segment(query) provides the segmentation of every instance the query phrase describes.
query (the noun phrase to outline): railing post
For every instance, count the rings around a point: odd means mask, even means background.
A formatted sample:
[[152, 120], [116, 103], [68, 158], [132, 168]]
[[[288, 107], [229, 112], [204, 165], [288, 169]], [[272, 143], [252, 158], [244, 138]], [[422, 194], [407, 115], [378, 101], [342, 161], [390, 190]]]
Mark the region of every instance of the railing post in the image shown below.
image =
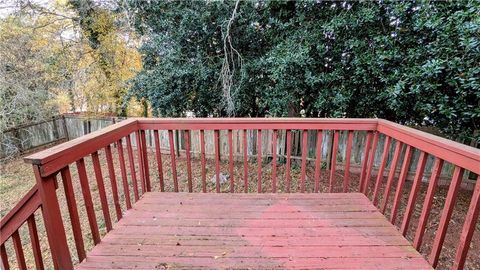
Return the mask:
[[53, 262], [56, 269], [73, 269], [73, 266], [68, 246], [60, 209], [56, 193], [55, 174], [52, 174], [46, 177], [41, 177], [40, 168], [38, 165], [33, 165], [33, 168], [39, 193], [42, 203], [42, 208], [43, 218]]

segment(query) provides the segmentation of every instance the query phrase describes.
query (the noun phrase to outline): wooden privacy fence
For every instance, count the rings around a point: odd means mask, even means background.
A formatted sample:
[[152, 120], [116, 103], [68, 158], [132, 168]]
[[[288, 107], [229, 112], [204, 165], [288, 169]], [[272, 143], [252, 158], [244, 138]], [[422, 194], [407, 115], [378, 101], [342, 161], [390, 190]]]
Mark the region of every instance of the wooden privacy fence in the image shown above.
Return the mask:
[[[393, 224], [401, 220], [399, 230], [405, 236], [409, 230], [414, 209], [419, 206], [422, 210], [414, 231], [413, 247], [420, 250], [441, 170], [446, 163], [452, 164], [454, 170], [428, 262], [436, 268], [463, 176], [468, 170], [478, 176], [480, 172], [480, 150], [380, 119], [139, 119], [126, 120], [101, 130], [26, 157], [25, 161], [32, 164], [36, 179], [36, 185], [1, 221], [0, 250], [3, 266], [9, 270], [9, 263], [15, 260], [20, 269], [26, 269], [23, 247], [18, 230], [27, 223], [36, 267], [43, 270], [43, 257], [34, 216], [42, 215], [50, 252], [56, 269], [72, 269], [74, 255], [70, 254], [67, 238], [73, 234], [75, 256], [80, 261], [86, 258], [85, 236], [80, 225], [77, 202], [72, 185], [73, 181], [79, 181], [82, 189], [81, 193], [89, 222], [90, 240], [96, 245], [101, 241], [98, 224], [105, 224], [107, 231], [112, 230], [112, 222], [122, 219], [123, 209], [129, 209], [146, 192], [152, 191], [152, 184], [159, 182], [159, 191], [168, 190], [165, 183], [173, 183], [173, 192], [178, 192], [183, 185], [187, 192], [208, 192], [206, 176], [206, 137], [213, 137], [214, 147], [215, 180], [213, 192], [252, 192], [248, 187], [253, 183], [257, 192], [278, 192], [281, 185], [283, 193], [297, 190], [292, 184], [298, 185], [298, 192], [319, 192], [325, 185], [327, 192], [363, 192]], [[475, 187], [458, 241], [452, 269], [463, 269], [480, 210], [480, 179], [477, 178]], [[301, 152], [299, 179], [292, 179], [291, 168], [292, 130], [300, 130], [302, 150], [308, 148], [308, 132], [315, 131], [314, 175], [313, 179], [306, 179], [307, 151]], [[337, 176], [340, 134], [345, 132], [347, 139], [345, 150], [347, 158], [352, 156], [354, 142], [357, 132], [366, 132], [366, 138], [361, 148], [360, 178], [358, 182], [351, 181], [351, 158], [345, 159], [341, 181]], [[187, 172], [184, 177], [179, 177], [174, 132], [179, 130], [184, 132]], [[228, 157], [225, 161], [231, 176], [228, 182], [221, 185], [220, 180], [220, 132], [227, 133]], [[196, 190], [193, 183], [191, 146], [194, 140], [198, 140], [200, 145], [201, 188]], [[331, 167], [324, 182], [322, 177], [323, 141], [325, 132], [333, 134]], [[429, 155], [435, 159], [429, 179], [428, 190], [423, 201], [418, 200], [419, 189]], [[279, 136], [285, 132], [286, 144], [285, 175], [280, 176], [277, 171]], [[68, 218], [62, 219], [58, 198], [57, 177], [61, 179], [68, 206]], [[167, 132], [171, 162], [166, 165], [162, 162], [160, 132]], [[406, 202], [402, 196], [409, 167], [414, 163], [415, 176]], [[91, 192], [99, 192], [102, 214], [100, 218], [95, 215]], [[99, 152], [105, 155], [110, 183], [105, 183], [99, 159]], [[91, 188], [87, 172], [91, 167], [85, 165], [87, 159], [92, 161], [97, 190]], [[258, 150], [273, 148], [271, 162], [265, 165], [263, 151]], [[257, 149], [255, 163], [249, 162], [248, 149], [250, 144]], [[234, 160], [234, 143], [240, 144], [242, 154], [238, 163]], [[7, 255], [5, 244], [11, 239], [16, 259]], [[154, 134], [152, 149], [147, 145], [147, 136], [149, 132]], [[74, 166], [78, 169], [78, 179], [73, 179], [69, 169]], [[242, 179], [233, 179], [235, 169], [243, 170]], [[375, 155], [381, 147], [380, 165], [375, 166]], [[247, 133], [256, 131], [256, 140], [250, 141]], [[265, 178], [263, 172], [268, 165], [272, 173]], [[233, 134], [238, 131], [242, 140], [235, 142]], [[412, 158], [414, 151], [419, 151], [419, 158], [414, 162]], [[115, 210], [112, 217], [108, 206], [111, 201]], [[313, 181], [313, 189], [306, 189], [307, 181]], [[404, 212], [399, 211], [402, 201], [407, 204]], [[249, 174], [254, 164], [255, 178]], [[71, 231], [64, 230], [67, 223], [71, 224]], [[383, 146], [378, 143], [382, 137], [386, 137]], [[393, 147], [394, 151], [392, 157], [388, 151]], [[392, 158], [390, 168], [385, 164]], [[400, 175], [396, 174], [396, 167], [400, 168]], [[149, 150], [156, 155], [149, 157]], [[112, 194], [106, 193], [106, 185]], [[151, 167], [149, 160], [156, 165]], [[138, 147], [131, 146], [135, 142]]]
[[0, 158], [4, 158], [13, 155], [20, 155], [43, 147], [55, 145], [72, 139], [77, 138], [110, 125], [123, 120], [123, 118], [113, 117], [85, 117], [72, 114], [64, 114], [42, 121], [27, 124], [6, 130], [2, 134], [0, 148]]

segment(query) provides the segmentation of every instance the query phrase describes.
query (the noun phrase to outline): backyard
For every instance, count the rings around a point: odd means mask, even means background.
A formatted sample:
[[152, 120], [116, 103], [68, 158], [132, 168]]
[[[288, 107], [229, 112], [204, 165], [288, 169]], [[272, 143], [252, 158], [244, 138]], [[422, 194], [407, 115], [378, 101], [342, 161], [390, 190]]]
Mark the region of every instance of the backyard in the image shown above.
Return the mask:
[[[3, 217], [15, 204], [35, 183], [33, 172], [30, 164], [24, 163], [22, 159], [17, 159], [2, 165], [2, 176], [0, 184], [2, 201], [1, 206], [1, 216]], [[458, 196], [452, 219], [449, 224], [447, 236], [439, 262], [438, 269], [447, 269], [451, 268], [458, 238], [462, 229], [463, 223], [472, 193], [471, 191], [461, 190]], [[427, 257], [432, 245], [447, 193], [447, 187], [440, 187], [435, 196], [424, 238], [425, 245], [420, 252]], [[71, 166], [71, 170], [81, 223], [86, 239], [91, 239], [88, 229], [88, 222], [81, 195], [82, 191], [79, 182], [74, 180], [78, 178], [75, 166]], [[480, 249], [480, 224], [477, 224], [467, 261], [464, 269], [478, 269], [480, 265], [480, 253], [472, 251]], [[179, 182], [179, 188], [181, 192], [188, 192], [187, 186], [186, 161], [184, 156], [177, 159], [177, 167]], [[102, 212], [96, 185], [91, 163], [86, 160], [95, 208], [96, 215], [101, 216]], [[201, 163], [199, 158], [193, 158], [192, 163], [193, 185], [194, 192], [202, 192], [201, 176]], [[241, 163], [235, 163], [235, 192], [244, 192], [243, 173], [243, 167]], [[215, 168], [213, 160], [208, 160], [206, 169], [207, 173], [208, 192], [215, 192], [215, 183], [209, 180], [215, 175]], [[28, 241], [28, 230], [23, 227], [22, 236], [28, 266], [34, 266], [33, 256], [29, 255], [31, 251]], [[299, 164], [294, 162], [292, 169], [292, 192], [298, 192], [300, 173]], [[278, 184], [278, 192], [285, 192], [285, 164], [277, 166]], [[306, 192], [313, 192], [314, 187], [313, 178], [314, 171], [313, 164], [309, 164], [307, 168]], [[51, 263], [45, 232], [42, 230], [41, 240], [43, 253], [46, 262]], [[328, 192], [328, 186], [329, 172], [323, 169], [321, 179], [320, 192]], [[408, 181], [403, 191], [403, 198], [399, 213], [404, 212], [412, 181]], [[164, 172], [165, 182], [165, 191], [173, 192], [173, 184], [171, 172], [168, 170]], [[152, 190], [159, 191], [158, 171], [151, 169], [152, 183]], [[58, 192], [63, 214], [67, 217], [68, 213], [64, 192]], [[336, 173], [336, 190], [341, 190], [343, 179], [343, 172], [340, 168]], [[263, 177], [269, 179], [271, 175], [271, 165], [266, 160], [263, 164]], [[256, 179], [257, 166], [253, 161], [249, 166], [249, 179]], [[414, 211], [412, 223], [417, 224], [422, 204], [417, 204]], [[351, 174], [351, 185], [354, 190], [358, 190], [358, 174]], [[427, 188], [427, 183], [423, 183], [419, 195], [419, 200], [423, 201]], [[170, 160], [169, 155], [162, 154], [164, 168], [170, 168]], [[221, 162], [221, 173], [228, 176], [228, 162]], [[155, 153], [149, 153], [150, 168], [155, 168]], [[256, 192], [257, 186], [255, 181], [249, 181], [249, 192]], [[74, 240], [71, 233], [69, 235], [68, 241], [71, 248], [71, 252], [74, 253]], [[229, 192], [230, 188], [229, 181], [221, 186], [221, 192]], [[414, 231], [414, 225], [406, 236], [408, 240], [413, 241]], [[110, 196], [109, 201], [111, 216], [115, 215], [113, 201]], [[271, 181], [264, 181], [263, 186], [266, 191], [271, 190]], [[101, 235], [106, 235], [105, 223], [99, 223]], [[102, 170], [107, 171], [104, 155], [101, 154]], [[87, 250], [93, 248], [93, 242], [87, 240], [86, 245]], [[71, 228], [68, 222], [65, 222], [66, 229], [71, 232]], [[107, 194], [111, 194], [110, 186], [106, 184]], [[58, 179], [59, 189], [62, 189], [62, 181]], [[38, 218], [37, 222], [42, 225], [42, 220]], [[109, 178], [105, 175], [105, 181], [109, 182]], [[126, 210], [122, 201], [122, 211]], [[7, 250], [14, 251], [7, 245]], [[387, 218], [390, 209], [387, 207]], [[396, 225], [401, 225], [399, 220]], [[375, 184], [372, 179], [371, 184]], [[380, 201], [384, 200], [380, 196]]]
[[[319, 268], [363, 268], [480, 269], [480, 35], [480, 1], [401, 1], [221, 0], [149, 1], [139, 0], [0, 0], [0, 253], [2, 269], [42, 269], [153, 268], [165, 269], [202, 267], [211, 268]], [[245, 239], [246, 231], [260, 228], [259, 239]], [[288, 231], [278, 243], [268, 229]], [[196, 211], [173, 205], [186, 198]], [[187, 245], [176, 238], [190, 240]]]

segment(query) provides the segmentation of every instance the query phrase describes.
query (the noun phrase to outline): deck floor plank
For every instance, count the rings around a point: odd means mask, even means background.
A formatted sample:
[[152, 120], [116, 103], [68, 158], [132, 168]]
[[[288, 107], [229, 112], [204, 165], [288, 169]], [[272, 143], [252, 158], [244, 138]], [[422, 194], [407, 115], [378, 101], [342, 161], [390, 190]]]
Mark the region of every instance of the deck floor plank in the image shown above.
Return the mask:
[[267, 194], [161, 193], [151, 192], [143, 195], [142, 199], [135, 204], [93, 250], [89, 252], [86, 258], [77, 269], [295, 269], [432, 269], [426, 261], [397, 230], [383, 217], [363, 194], [356, 193], [308, 194]]

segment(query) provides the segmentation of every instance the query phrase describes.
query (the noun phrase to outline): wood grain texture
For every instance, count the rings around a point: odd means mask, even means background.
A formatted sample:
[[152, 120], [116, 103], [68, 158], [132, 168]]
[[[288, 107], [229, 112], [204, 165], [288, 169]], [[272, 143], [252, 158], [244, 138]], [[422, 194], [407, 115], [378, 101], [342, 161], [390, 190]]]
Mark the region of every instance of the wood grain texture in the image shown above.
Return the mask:
[[8, 270], [10, 269], [10, 267], [6, 250], [4, 244], [0, 245], [1, 264], [3, 267], [3, 269]]
[[160, 191], [164, 192], [164, 182], [163, 169], [163, 165], [161, 153], [161, 147], [160, 143], [158, 130], [154, 130], [155, 153], [156, 154], [157, 168], [159, 176], [159, 179]]
[[350, 178], [349, 180], [350, 170], [351, 156], [353, 140], [353, 131], [348, 131], [348, 136], [347, 141], [345, 158], [344, 173], [343, 192], [346, 193], [349, 191], [349, 186]]
[[69, 167], [65, 167], [61, 172], [61, 175], [63, 183], [67, 205], [69, 211], [69, 215], [71, 223], [73, 236], [74, 236], [75, 244], [79, 261], [82, 261], [86, 256], [83, 237], [80, 222], [74, 191]]
[[133, 155], [133, 151], [132, 147], [131, 138], [129, 134], [127, 137], [126, 135], [127, 149], [128, 159], [129, 161], [130, 173], [132, 181], [133, 187], [134, 197], [135, 201], [138, 201], [139, 199], [138, 183], [137, 180], [135, 166]]
[[187, 165], [187, 177], [188, 187], [188, 191], [191, 192], [193, 191], [192, 174], [192, 164], [191, 160], [190, 143], [190, 132], [189, 130], [185, 130], [184, 136], [185, 140], [185, 149]]
[[244, 187], [244, 192], [247, 193], [248, 191], [248, 147], [247, 134], [247, 130], [244, 129], [243, 132], [243, 169]]
[[305, 188], [306, 168], [306, 160], [308, 152], [308, 132], [307, 130], [303, 130], [302, 133], [302, 146], [301, 150], [302, 154], [301, 167], [300, 189], [300, 192], [303, 193], [305, 192]]
[[233, 150], [233, 135], [232, 130], [228, 130], [228, 139], [229, 157], [229, 168], [230, 186], [230, 192], [233, 193], [234, 191], [234, 182], [235, 184], [234, 175], [234, 169]]
[[89, 253], [86, 260], [79, 265], [77, 269], [116, 269], [129, 268], [152, 269], [162, 267], [168, 269], [222, 269], [226, 268], [247, 269], [336, 268], [340, 265], [347, 268], [366, 269], [431, 269], [428, 263], [409, 243], [376, 209], [364, 195], [359, 193], [309, 194], [278, 194], [170, 193], [148, 192], [125, 214], [123, 219], [115, 225], [114, 229]]
[[37, 227], [34, 215], [33, 215], [29, 217], [27, 221], [28, 225], [30, 239], [32, 247], [32, 250], [35, 262], [36, 269], [41, 270], [45, 269], [44, 268], [42, 254], [40, 245], [40, 241], [38, 236]]
[[100, 235], [98, 227], [97, 219], [95, 213], [92, 197], [90, 190], [89, 182], [86, 171], [84, 158], [82, 158], [76, 162], [79, 179], [82, 191], [83, 198], [88, 219], [92, 237], [94, 244], [98, 244], [100, 241]]
[[111, 190], [114, 202], [115, 210], [117, 218], [117, 220], [120, 220], [122, 216], [121, 206], [120, 205], [118, 191], [116, 176], [115, 170], [113, 162], [113, 158], [111, 148], [111, 146], [109, 145], [105, 147], [105, 153], [107, 164], [109, 177], [111, 186]]
[[314, 174], [315, 182], [315, 190], [314, 188], [315, 193], [319, 192], [320, 185], [321, 165], [322, 154], [321, 150], [322, 144], [323, 135], [322, 130], [317, 130], [317, 138], [315, 156], [315, 176]]
[[170, 152], [171, 164], [172, 175], [174, 187], [174, 191], [177, 192], [179, 191], [177, 174], [176, 163], [176, 156], [174, 144], [174, 137], [173, 130], [168, 130], [168, 135]]
[[19, 235], [18, 231], [17, 230], [12, 236], [14, 250], [15, 250], [16, 257], [17, 261], [17, 265], [20, 270], [26, 270], [27, 268], [23, 249], [20, 236]]
[[263, 131], [259, 130], [257, 132], [257, 192], [260, 193], [262, 192], [262, 132]]
[[111, 230], [112, 228], [112, 224], [108, 203], [103, 177], [101, 170], [101, 166], [98, 155], [98, 151], [91, 154], [94, 171], [95, 177], [99, 194], [100, 201], [101, 203], [104, 220], [107, 230], [107, 232]]
[[276, 179], [277, 173], [277, 144], [278, 132], [277, 130], [273, 130], [272, 137], [272, 192], [275, 193], [276, 193], [277, 189], [277, 177]]
[[338, 149], [339, 143], [339, 131], [332, 131], [333, 133], [333, 142], [331, 158], [330, 165], [330, 169], [329, 188], [329, 193], [334, 192], [335, 179], [337, 156]]
[[286, 181], [286, 192], [289, 193], [291, 188], [291, 171], [290, 173], [291, 167], [291, 130], [286, 130], [286, 150], [287, 154], [286, 161], [285, 177]]
[[202, 184], [202, 190], [205, 194], [206, 192], [206, 167], [205, 140], [204, 130], [201, 130], [200, 133], [201, 151], [201, 166]]

